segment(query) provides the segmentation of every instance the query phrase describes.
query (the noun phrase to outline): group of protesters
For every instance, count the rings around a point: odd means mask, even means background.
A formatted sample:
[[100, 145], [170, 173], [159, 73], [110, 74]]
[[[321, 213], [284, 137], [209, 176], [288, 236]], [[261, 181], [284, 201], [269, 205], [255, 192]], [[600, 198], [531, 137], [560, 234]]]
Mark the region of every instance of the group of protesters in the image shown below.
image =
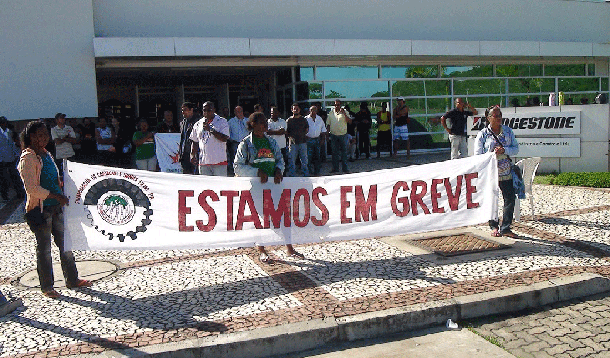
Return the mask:
[[[173, 121], [173, 113], [165, 111], [163, 121], [157, 128], [158, 132], [180, 132], [179, 159], [184, 173], [217, 176], [259, 177], [261, 183], [267, 183], [271, 177], [274, 184], [280, 184], [285, 176], [297, 176], [297, 160], [304, 176], [320, 175], [320, 164], [325, 157], [326, 142], [329, 137], [332, 150], [332, 173], [338, 172], [340, 163], [343, 173], [349, 173], [348, 162], [351, 152], [352, 137], [347, 129], [356, 120], [356, 129], [365, 133], [358, 143], [359, 151], [370, 158], [370, 151], [366, 149], [370, 124], [370, 114], [364, 102], [355, 116], [337, 99], [328, 114], [318, 105], [310, 106], [308, 115], [303, 118], [298, 102], [291, 106], [292, 116], [286, 120], [279, 118], [277, 107], [271, 107], [269, 119], [265, 115], [262, 106], [256, 105], [252, 114], [245, 118], [242, 106], [235, 107], [235, 117], [228, 120], [218, 115], [213, 102], [204, 102], [201, 113], [193, 102], [185, 102], [181, 107], [183, 119], [178, 127]], [[139, 121], [137, 130], [132, 133], [115, 118], [100, 117], [96, 126], [91, 119], [85, 118], [82, 124], [67, 125], [65, 113], [57, 113], [53, 127], [41, 120], [28, 123], [19, 141], [5, 117], [0, 117], [0, 153], [2, 161], [2, 198], [7, 200], [10, 186], [14, 187], [19, 197], [26, 197], [25, 219], [36, 238], [37, 269], [42, 291], [45, 296], [55, 299], [61, 295], [53, 288], [53, 272], [51, 256], [51, 237], [60, 250], [60, 260], [67, 288], [91, 287], [91, 282], [79, 278], [73, 254], [64, 250], [63, 205], [68, 205], [68, 198], [62, 193], [62, 159], [76, 157], [92, 163], [111, 165], [121, 164], [121, 155], [130, 153], [131, 145], [135, 146], [136, 166], [142, 170], [157, 170], [153, 133], [146, 120]], [[499, 106], [491, 106], [485, 113], [488, 124], [475, 138], [475, 155], [494, 151], [498, 160], [499, 186], [504, 199], [504, 211], [501, 224], [496, 220], [489, 221], [493, 236], [517, 237], [510, 229], [515, 203], [515, 192], [511, 178], [512, 163], [510, 157], [518, 154], [518, 143], [511, 129], [502, 124], [502, 113]], [[455, 108], [442, 117], [441, 122], [450, 136], [452, 160], [467, 156], [465, 142], [465, 120], [478, 111], [458, 97]], [[393, 140], [406, 142], [408, 151], [408, 109], [401, 98], [393, 114], [396, 121]], [[378, 114], [380, 145], [388, 145], [391, 117], [385, 105]], [[260, 262], [269, 263], [271, 259], [263, 246], [258, 246]], [[301, 260], [305, 257], [288, 244], [287, 255]]]

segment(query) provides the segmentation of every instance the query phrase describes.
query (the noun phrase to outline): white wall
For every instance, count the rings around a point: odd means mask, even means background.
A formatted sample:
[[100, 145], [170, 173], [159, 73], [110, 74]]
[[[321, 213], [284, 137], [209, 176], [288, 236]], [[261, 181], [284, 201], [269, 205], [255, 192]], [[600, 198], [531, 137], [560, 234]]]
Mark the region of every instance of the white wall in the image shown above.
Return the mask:
[[0, 115], [4, 115], [10, 120], [52, 117], [58, 112], [63, 112], [72, 117], [97, 116], [95, 65], [92, 40], [93, 36], [93, 9], [91, 1], [81, 0], [1, 0], [0, 5], [0, 67], [2, 72], [0, 86]]
[[94, 0], [95, 35], [101, 37], [190, 37], [320, 39], [385, 39], [497, 41], [532, 41], [610, 43], [610, 3], [550, 0], [383, 0], [379, 1], [361, 0], [344, 1], [340, 0], [211, 0], [203, 2], [195, 0]]

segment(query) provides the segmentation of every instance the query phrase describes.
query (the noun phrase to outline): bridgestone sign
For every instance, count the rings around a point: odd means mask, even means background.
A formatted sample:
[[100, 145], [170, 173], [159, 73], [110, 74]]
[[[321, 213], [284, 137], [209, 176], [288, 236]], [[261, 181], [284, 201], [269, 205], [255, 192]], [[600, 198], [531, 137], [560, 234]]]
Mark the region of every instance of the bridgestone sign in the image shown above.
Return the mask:
[[[503, 124], [511, 128], [516, 136], [525, 135], [529, 136], [548, 135], [576, 135], [580, 134], [580, 122], [581, 114], [579, 110], [576, 112], [546, 112], [532, 113], [510, 114], [504, 114], [503, 119]], [[469, 117], [468, 134], [475, 136], [485, 125], [485, 120], [484, 116]]]
[[[552, 158], [573, 158], [581, 156], [580, 145], [580, 133], [581, 111], [571, 112], [551, 112], [517, 113], [503, 113], [503, 124], [512, 129], [520, 145], [518, 157], [530, 157], [534, 156]], [[468, 135], [475, 136], [485, 127], [486, 123], [484, 116], [468, 117]], [[566, 135], [571, 137], [562, 137]]]

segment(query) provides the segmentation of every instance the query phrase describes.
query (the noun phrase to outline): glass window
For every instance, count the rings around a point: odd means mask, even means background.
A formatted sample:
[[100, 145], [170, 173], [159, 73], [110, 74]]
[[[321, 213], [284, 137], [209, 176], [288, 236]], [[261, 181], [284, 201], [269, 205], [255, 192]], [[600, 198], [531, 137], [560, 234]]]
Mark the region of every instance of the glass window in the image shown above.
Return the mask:
[[498, 94], [506, 92], [505, 85], [505, 81], [501, 79], [478, 79], [474, 80], [454, 80], [454, 94], [457, 95], [463, 95], [461, 96], [472, 94]]
[[482, 97], [468, 97], [467, 100], [470, 104], [476, 108], [487, 108], [493, 105], [497, 105], [504, 106], [505, 102], [505, 96], [484, 96]]
[[392, 81], [392, 93], [394, 97], [406, 96], [425, 96], [424, 85], [424, 81]]
[[573, 64], [571, 65], [545, 65], [544, 68], [545, 76], [582, 76], [586, 75], [585, 70], [585, 64]]
[[509, 106], [514, 107], [521, 107], [538, 106], [542, 102], [548, 104], [548, 95], [544, 94], [531, 94], [533, 95], [514, 96], [510, 96], [509, 101]]
[[608, 78], [602, 78], [601, 81], [601, 90], [604, 91], [608, 91], [609, 89], [609, 85], [610, 79]]
[[509, 85], [509, 93], [530, 93], [551, 92], [555, 92], [555, 80], [551, 78], [521, 78], [519, 79], [508, 79]]
[[382, 70], [382, 78], [433, 78], [438, 77], [438, 66], [383, 66], [381, 72]]
[[447, 96], [451, 95], [451, 80], [426, 80], [425, 83], [426, 96]]
[[493, 74], [493, 69], [492, 65], [484, 65], [480, 66], [441, 66], [441, 73], [442, 77], [491, 77]]
[[284, 85], [288, 84], [292, 82], [292, 73], [291, 69], [287, 69], [283, 70], [277, 71], [276, 75], [277, 79], [277, 85], [281, 86]]
[[300, 81], [313, 81], [314, 79], [314, 68], [312, 67], [301, 67], [299, 72], [300, 74]]
[[587, 69], [588, 73], [588, 76], [595, 76], [595, 64], [588, 64], [587, 68], [588, 70]]
[[542, 76], [543, 74], [542, 65], [496, 65], [496, 76], [501, 77], [523, 77]]
[[595, 91], [599, 91], [599, 78], [561, 78], [558, 85], [559, 91], [568, 92], [576, 92]]
[[307, 100], [310, 98], [310, 93], [309, 89], [310, 87], [308, 83], [304, 82], [300, 83], [295, 84], [296, 93], [296, 101], [300, 101]]
[[377, 79], [379, 74], [377, 66], [343, 66], [339, 67], [316, 67], [316, 80], [334, 80], [357, 79]]
[[308, 84], [309, 98], [312, 99], [321, 99], [322, 97], [322, 83], [314, 83], [310, 82]]
[[[451, 98], [430, 98], [427, 100], [428, 110], [428, 115], [435, 114], [443, 114], [453, 108], [453, 104]], [[441, 128], [442, 130], [442, 125]]]
[[339, 81], [335, 82], [333, 81], [324, 83], [325, 98], [365, 98], [387, 96], [389, 90], [388, 85], [388, 81]]

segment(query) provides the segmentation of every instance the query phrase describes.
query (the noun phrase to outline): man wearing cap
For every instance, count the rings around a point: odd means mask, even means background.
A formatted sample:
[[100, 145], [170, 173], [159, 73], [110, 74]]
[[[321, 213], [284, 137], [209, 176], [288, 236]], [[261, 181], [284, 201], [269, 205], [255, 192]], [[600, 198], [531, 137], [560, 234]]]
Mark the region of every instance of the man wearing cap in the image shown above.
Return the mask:
[[63, 178], [63, 160], [70, 158], [75, 155], [75, 153], [72, 145], [77, 143], [76, 134], [73, 128], [66, 124], [66, 115], [62, 113], [57, 113], [55, 116], [56, 126], [51, 129], [51, 136], [55, 146], [55, 160], [59, 171], [59, 175]]
[[467, 119], [470, 116], [478, 114], [478, 111], [471, 105], [461, 98], [456, 98], [455, 103], [457, 107], [449, 111], [441, 117], [441, 124], [448, 133], [451, 146], [451, 159], [456, 159], [463, 158], [468, 156], [466, 129]]
[[402, 96], [397, 99], [397, 106], [398, 107], [394, 108], [393, 115], [395, 121], [394, 126], [394, 134], [393, 139], [394, 145], [393, 156], [397, 156], [397, 151], [400, 143], [405, 143], [407, 151], [407, 157], [410, 157], [410, 143], [408, 126], [409, 120], [409, 107], [405, 105], [405, 100]]

